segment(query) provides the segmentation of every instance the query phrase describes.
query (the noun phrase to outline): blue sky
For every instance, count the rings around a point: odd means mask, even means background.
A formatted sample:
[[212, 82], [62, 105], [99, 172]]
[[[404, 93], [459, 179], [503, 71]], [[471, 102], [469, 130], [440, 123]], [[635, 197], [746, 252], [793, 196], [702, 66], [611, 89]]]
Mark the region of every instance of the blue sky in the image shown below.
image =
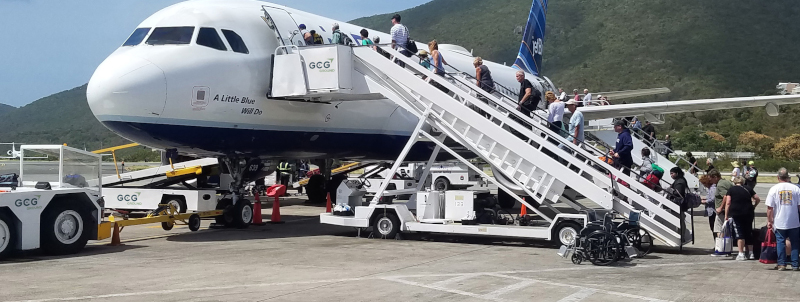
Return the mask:
[[[25, 105], [40, 98], [85, 84], [99, 64], [122, 43], [139, 23], [155, 12], [174, 3], [183, 2], [178, 0], [82, 0], [70, 1], [64, 0], [0, 0], [0, 34], [4, 39], [0, 47], [0, 102], [17, 107]], [[343, 21], [351, 20], [360, 17], [397, 11], [426, 3], [431, 0], [411, 0], [399, 1], [377, 0], [339, 0], [335, 1], [309, 0], [305, 1], [271, 0], [273, 2]]]

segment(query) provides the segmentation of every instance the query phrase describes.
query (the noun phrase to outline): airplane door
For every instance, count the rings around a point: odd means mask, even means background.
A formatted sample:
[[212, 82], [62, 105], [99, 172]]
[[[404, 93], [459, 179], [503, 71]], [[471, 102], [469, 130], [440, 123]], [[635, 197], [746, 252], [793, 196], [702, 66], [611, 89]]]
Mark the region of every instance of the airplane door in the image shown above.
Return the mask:
[[290, 13], [283, 9], [266, 6], [262, 6], [265, 16], [263, 17], [269, 27], [276, 31], [283, 45], [289, 45], [304, 46], [305, 42], [299, 31], [298, 26]]

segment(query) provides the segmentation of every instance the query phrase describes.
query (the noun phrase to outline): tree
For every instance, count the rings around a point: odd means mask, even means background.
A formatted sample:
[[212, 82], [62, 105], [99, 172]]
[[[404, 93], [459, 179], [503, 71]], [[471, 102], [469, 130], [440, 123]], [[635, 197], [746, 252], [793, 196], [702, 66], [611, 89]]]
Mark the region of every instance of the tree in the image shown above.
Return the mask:
[[768, 157], [774, 146], [775, 141], [772, 137], [752, 131], [748, 131], [740, 134], [737, 141], [738, 142], [737, 151], [741, 151], [752, 152], [756, 153], [761, 158]]
[[783, 138], [776, 144], [772, 150], [773, 155], [778, 158], [781, 158], [791, 160], [800, 160], [800, 134], [794, 134], [790, 136]]

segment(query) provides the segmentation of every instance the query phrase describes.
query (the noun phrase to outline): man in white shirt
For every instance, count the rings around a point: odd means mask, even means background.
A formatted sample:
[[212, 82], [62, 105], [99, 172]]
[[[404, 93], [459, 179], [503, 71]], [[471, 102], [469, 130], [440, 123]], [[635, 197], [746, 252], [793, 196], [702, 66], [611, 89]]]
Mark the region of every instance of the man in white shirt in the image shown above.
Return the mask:
[[[406, 50], [406, 45], [408, 41], [409, 36], [409, 32], [407, 27], [401, 24], [401, 17], [399, 14], [395, 14], [392, 18], [392, 23], [393, 25], [390, 32], [392, 39], [392, 48], [398, 50], [402, 54], [409, 58], [412, 55], [410, 51]], [[400, 61], [397, 61], [398, 65], [405, 67], [404, 63]]]
[[584, 89], [584, 95], [583, 102], [583, 106], [588, 106], [591, 104], [592, 100], [592, 95], [589, 91], [588, 89]]
[[560, 101], [554, 96], [552, 92], [547, 93], [552, 96], [547, 100], [551, 102], [548, 107], [549, 113], [548, 118], [549, 126], [550, 130], [560, 136], [563, 136], [562, 130], [563, 122], [563, 118], [565, 103]]
[[559, 95], [558, 99], [563, 102], [567, 102], [567, 95], [563, 88], [559, 88]]
[[577, 110], [577, 101], [571, 100], [566, 103], [567, 108], [572, 114], [569, 125], [569, 135], [572, 137], [568, 137], [575, 145], [579, 145], [580, 143], [584, 141], [584, 118], [582, 112]]
[[768, 228], [774, 230], [777, 241], [777, 252], [778, 256], [776, 270], [782, 271], [786, 270], [786, 240], [789, 239], [791, 243], [791, 258], [793, 271], [800, 271], [799, 257], [800, 245], [800, 188], [792, 183], [790, 177], [786, 168], [781, 168], [778, 172], [778, 177], [779, 183], [771, 188], [766, 200], [767, 212]]

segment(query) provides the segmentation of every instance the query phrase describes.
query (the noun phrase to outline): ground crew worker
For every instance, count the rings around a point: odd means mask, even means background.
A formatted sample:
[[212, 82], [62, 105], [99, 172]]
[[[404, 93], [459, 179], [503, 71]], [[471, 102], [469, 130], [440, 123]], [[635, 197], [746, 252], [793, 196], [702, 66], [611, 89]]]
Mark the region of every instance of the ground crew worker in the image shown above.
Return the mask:
[[278, 168], [276, 172], [276, 179], [275, 184], [282, 184], [286, 186], [288, 186], [289, 179], [291, 171], [289, 163], [285, 160], [281, 160], [278, 166]]

